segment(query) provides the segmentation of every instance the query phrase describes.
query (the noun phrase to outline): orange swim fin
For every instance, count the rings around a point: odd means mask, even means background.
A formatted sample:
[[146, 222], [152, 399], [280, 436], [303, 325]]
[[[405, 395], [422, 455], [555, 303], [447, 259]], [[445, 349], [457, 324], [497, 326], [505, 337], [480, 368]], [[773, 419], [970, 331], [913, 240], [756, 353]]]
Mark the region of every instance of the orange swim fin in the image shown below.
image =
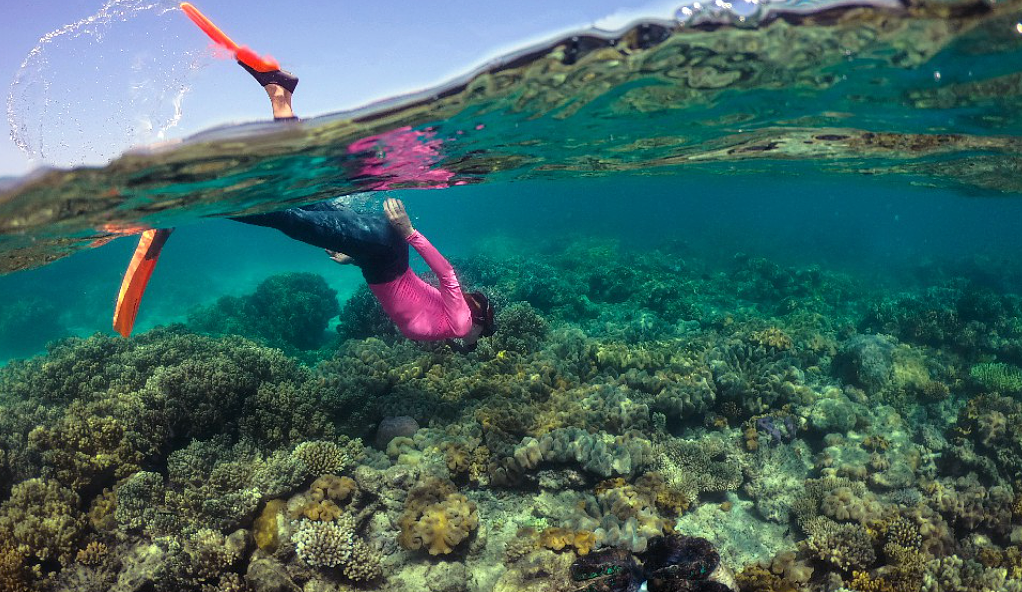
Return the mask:
[[269, 72], [281, 69], [279, 63], [269, 55], [260, 56], [246, 46], [240, 46], [231, 39], [210, 20], [189, 2], [181, 2], [180, 7], [191, 20], [216, 43], [231, 52], [238, 60], [259, 72]]
[[141, 300], [158, 260], [161, 251], [173, 228], [163, 229], [147, 230], [143, 232], [123, 279], [117, 299], [113, 320], [113, 328], [125, 338], [129, 337], [133, 328]]

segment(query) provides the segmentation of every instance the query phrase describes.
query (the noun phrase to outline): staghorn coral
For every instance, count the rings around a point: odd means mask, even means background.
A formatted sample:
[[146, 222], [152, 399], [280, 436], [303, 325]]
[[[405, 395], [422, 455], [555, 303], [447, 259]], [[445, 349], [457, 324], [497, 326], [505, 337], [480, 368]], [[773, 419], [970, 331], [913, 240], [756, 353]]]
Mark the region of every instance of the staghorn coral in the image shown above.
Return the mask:
[[964, 474], [969, 471], [975, 471], [987, 482], [1008, 483], [1017, 477], [1022, 469], [1022, 405], [1015, 399], [995, 394], [983, 394], [973, 398], [959, 411], [957, 421], [947, 435], [953, 446], [943, 461], [946, 468], [952, 475]]
[[0, 545], [0, 588], [8, 592], [29, 592], [33, 589], [31, 583], [36, 574], [26, 564], [25, 555], [7, 541], [2, 541]]
[[269, 381], [261, 383], [254, 394], [245, 398], [238, 422], [238, 430], [241, 437], [259, 445], [263, 449], [269, 451], [292, 446], [304, 441], [319, 440], [334, 440], [339, 437], [338, 428], [332, 420], [333, 411], [328, 401], [330, 397], [329, 391], [318, 381], [313, 381], [305, 370], [297, 370], [294, 376], [282, 381]]
[[549, 333], [549, 324], [528, 302], [517, 302], [501, 308], [495, 319], [499, 330], [490, 339], [484, 340], [484, 344], [498, 356], [500, 352], [526, 355], [538, 351], [543, 345]]
[[229, 446], [223, 439], [204, 442], [195, 441], [187, 447], [173, 453], [168, 458], [169, 480], [166, 503], [173, 513], [225, 530], [236, 528], [254, 517], [259, 506], [264, 501], [289, 494], [304, 481], [308, 473], [306, 466], [282, 450], [267, 456], [245, 442]]
[[676, 438], [669, 438], [659, 443], [654, 458], [655, 467], [665, 480], [680, 490], [689, 492], [693, 499], [698, 492], [711, 492], [730, 491], [740, 488], [744, 480], [741, 464], [738, 459], [739, 450], [735, 443], [727, 442], [715, 437], [708, 437], [698, 441], [693, 441]]
[[970, 377], [986, 390], [1003, 394], [1012, 394], [1022, 392], [1022, 369], [1006, 363], [980, 363], [971, 367], [969, 371]]
[[158, 419], [159, 415], [152, 409], [145, 406], [140, 397], [132, 394], [123, 394], [91, 402], [75, 401], [64, 412], [63, 416], [52, 425], [38, 427], [28, 434], [29, 449], [39, 453], [44, 465], [51, 468], [56, 479], [76, 491], [86, 492], [105, 487], [139, 470], [144, 463], [158, 456], [159, 450], [169, 434]]
[[786, 580], [781, 576], [772, 572], [769, 568], [759, 564], [752, 564], [747, 566], [734, 577], [741, 592], [801, 592], [801, 588], [797, 587], [794, 583]]
[[743, 488], [746, 493], [755, 500], [756, 508], [760, 515], [771, 521], [787, 524], [797, 500], [805, 496], [804, 482], [809, 473], [808, 457], [803, 444], [797, 443], [792, 446], [760, 447], [753, 451], [754, 461], [743, 467], [746, 478]]

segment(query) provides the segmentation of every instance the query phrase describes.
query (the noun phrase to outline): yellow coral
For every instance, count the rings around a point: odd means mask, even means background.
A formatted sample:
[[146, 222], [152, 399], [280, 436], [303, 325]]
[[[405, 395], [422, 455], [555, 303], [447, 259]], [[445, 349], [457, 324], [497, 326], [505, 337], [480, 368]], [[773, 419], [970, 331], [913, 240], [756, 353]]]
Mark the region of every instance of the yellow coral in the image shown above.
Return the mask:
[[761, 331], [753, 332], [750, 336], [750, 341], [758, 345], [779, 350], [787, 350], [792, 348], [793, 344], [791, 338], [781, 329], [777, 327], [770, 327]]
[[102, 563], [105, 559], [109, 552], [108, 546], [100, 542], [93, 541], [88, 544], [85, 549], [78, 550], [76, 561], [79, 563], [90, 566], [96, 566]]
[[25, 557], [18, 550], [4, 542], [0, 542], [0, 589], [11, 592], [27, 592], [31, 590], [29, 583], [32, 574], [25, 564]]
[[117, 523], [115, 514], [116, 506], [116, 494], [109, 489], [104, 489], [103, 492], [94, 499], [90, 506], [88, 514], [89, 520], [94, 529], [98, 531], [112, 531], [117, 527]]
[[340, 516], [342, 511], [332, 500], [322, 500], [321, 501], [309, 503], [302, 510], [302, 514], [308, 519], [328, 522], [334, 520]]
[[471, 465], [472, 460], [470, 452], [464, 444], [451, 442], [445, 442], [440, 446], [441, 450], [445, 455], [446, 465], [452, 474], [459, 474], [468, 471]]
[[560, 551], [567, 547], [574, 547], [577, 551], [579, 555], [585, 555], [589, 553], [596, 544], [596, 538], [595, 533], [588, 531], [576, 531], [569, 529], [553, 527], [546, 529], [539, 534], [538, 541], [540, 546], [556, 551]]
[[475, 504], [460, 494], [450, 494], [441, 502], [432, 504], [418, 512], [406, 510], [400, 521], [401, 531], [399, 541], [402, 546], [408, 549], [426, 548], [431, 555], [448, 554], [478, 527], [478, 517]]
[[285, 501], [280, 499], [275, 499], [267, 502], [259, 516], [255, 519], [252, 530], [255, 541], [257, 545], [261, 550], [272, 553], [279, 546], [279, 535], [278, 516], [283, 512], [287, 505]]
[[771, 572], [770, 570], [759, 564], [754, 564], [746, 567], [734, 577], [739, 589], [745, 592], [798, 592], [801, 590], [796, 585]]
[[318, 502], [325, 500], [332, 500], [336, 502], [341, 502], [347, 500], [358, 488], [357, 483], [352, 479], [348, 477], [340, 477], [333, 475], [323, 475], [315, 480], [311, 486], [309, 493], [310, 497], [313, 501]]

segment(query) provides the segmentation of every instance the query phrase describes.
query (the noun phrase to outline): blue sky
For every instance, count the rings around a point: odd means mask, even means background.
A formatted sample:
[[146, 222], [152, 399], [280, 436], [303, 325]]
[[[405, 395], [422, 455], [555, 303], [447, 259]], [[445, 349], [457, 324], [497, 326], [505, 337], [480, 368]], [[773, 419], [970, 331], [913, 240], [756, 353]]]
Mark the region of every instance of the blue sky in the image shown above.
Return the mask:
[[[307, 116], [355, 107], [382, 98], [436, 84], [524, 44], [541, 41], [566, 30], [595, 25], [615, 28], [641, 14], [668, 16], [674, 3], [663, 0], [522, 0], [501, 4], [474, 0], [358, 2], [351, 0], [297, 0], [267, 8], [270, 3], [234, 0], [196, 0], [195, 4], [237, 41], [272, 55], [302, 78], [295, 100], [296, 111]], [[51, 161], [33, 162], [13, 143], [5, 117], [5, 134], [0, 143], [0, 176], [24, 174], [39, 164], [98, 163], [132, 145], [157, 141], [156, 131], [148, 129], [158, 101], [166, 116], [175, 97], [158, 95], [152, 84], [188, 88], [180, 97], [180, 118], [162, 137], [178, 138], [218, 124], [267, 118], [269, 106], [260, 89], [232, 62], [216, 59], [205, 37], [178, 11], [162, 14], [151, 9], [105, 28], [87, 24], [45, 46], [46, 69], [24, 76], [20, 89], [28, 88], [26, 80], [50, 85], [56, 107], [42, 114], [39, 101], [21, 101], [16, 112], [34, 135], [46, 134]], [[5, 102], [23, 61], [44, 35], [95, 14], [111, 0], [5, 0], [4, 36], [0, 36], [0, 74]], [[117, 0], [117, 6], [141, 6], [144, 0]], [[176, 5], [169, 0], [149, 0], [150, 4]], [[99, 42], [92, 31], [97, 29], [105, 33]], [[164, 70], [175, 74], [169, 78], [157, 76]]]

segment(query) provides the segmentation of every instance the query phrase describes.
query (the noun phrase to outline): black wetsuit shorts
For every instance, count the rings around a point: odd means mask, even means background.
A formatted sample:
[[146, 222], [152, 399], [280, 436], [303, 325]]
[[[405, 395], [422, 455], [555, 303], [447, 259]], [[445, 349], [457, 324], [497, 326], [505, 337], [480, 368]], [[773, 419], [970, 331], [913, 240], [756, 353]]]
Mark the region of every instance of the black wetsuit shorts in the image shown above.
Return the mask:
[[328, 201], [307, 206], [270, 213], [231, 218], [236, 221], [278, 229], [289, 237], [311, 245], [348, 255], [361, 270], [368, 284], [388, 283], [401, 276], [409, 268], [409, 248], [407, 243], [393, 228], [383, 215], [375, 214], [362, 214], [346, 206]]

